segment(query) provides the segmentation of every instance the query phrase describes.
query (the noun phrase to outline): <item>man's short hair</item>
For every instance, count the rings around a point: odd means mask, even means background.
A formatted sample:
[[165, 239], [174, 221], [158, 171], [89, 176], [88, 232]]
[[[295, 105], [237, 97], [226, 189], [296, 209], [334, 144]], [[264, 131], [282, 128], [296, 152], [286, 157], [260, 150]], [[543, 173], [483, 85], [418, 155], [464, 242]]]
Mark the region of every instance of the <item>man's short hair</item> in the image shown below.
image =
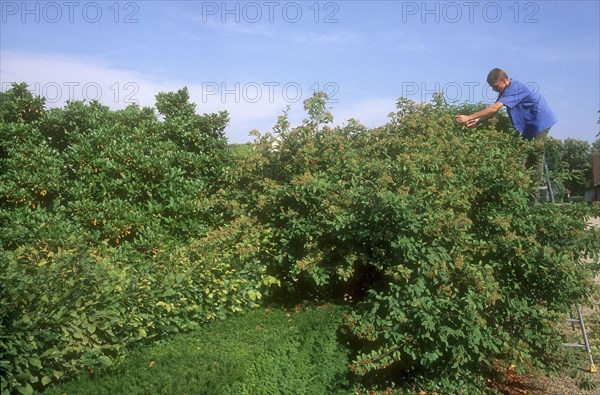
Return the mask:
[[487, 77], [487, 81], [490, 85], [494, 83], [495, 83], [501, 79], [508, 78], [508, 76], [504, 70], [497, 68], [493, 68], [489, 73]]

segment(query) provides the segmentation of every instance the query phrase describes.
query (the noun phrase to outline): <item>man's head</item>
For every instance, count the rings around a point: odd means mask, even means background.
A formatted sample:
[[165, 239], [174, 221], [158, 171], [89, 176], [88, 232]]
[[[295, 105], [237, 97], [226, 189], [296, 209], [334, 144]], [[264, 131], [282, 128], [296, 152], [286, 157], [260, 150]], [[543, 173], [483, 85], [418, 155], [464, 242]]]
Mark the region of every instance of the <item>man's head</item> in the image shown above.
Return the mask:
[[493, 68], [489, 73], [487, 77], [487, 81], [494, 91], [500, 93], [507, 87], [510, 82], [510, 80], [506, 72], [498, 68]]

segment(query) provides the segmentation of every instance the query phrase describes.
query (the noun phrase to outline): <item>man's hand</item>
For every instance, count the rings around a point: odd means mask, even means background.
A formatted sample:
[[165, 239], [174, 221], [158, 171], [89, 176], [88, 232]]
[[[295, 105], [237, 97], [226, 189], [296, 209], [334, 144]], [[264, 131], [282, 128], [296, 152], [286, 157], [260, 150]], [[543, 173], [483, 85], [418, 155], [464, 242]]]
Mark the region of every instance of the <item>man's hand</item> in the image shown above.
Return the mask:
[[457, 115], [455, 119], [458, 123], [467, 123], [469, 120], [469, 116], [465, 115]]
[[466, 115], [459, 115], [455, 118], [457, 122], [465, 124], [466, 127], [472, 127], [476, 126], [476, 125], [480, 119], [481, 118], [470, 119], [470, 117]]

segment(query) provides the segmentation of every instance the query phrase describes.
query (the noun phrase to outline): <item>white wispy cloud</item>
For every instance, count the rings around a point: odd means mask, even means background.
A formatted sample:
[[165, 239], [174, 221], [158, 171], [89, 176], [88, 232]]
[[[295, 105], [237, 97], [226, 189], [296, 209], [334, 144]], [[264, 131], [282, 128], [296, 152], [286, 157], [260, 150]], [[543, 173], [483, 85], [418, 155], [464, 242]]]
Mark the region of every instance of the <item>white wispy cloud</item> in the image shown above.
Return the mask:
[[343, 31], [337, 31], [339, 32], [327, 33], [317, 33], [313, 32], [305, 33], [295, 33], [290, 36], [291, 41], [304, 44], [328, 44], [326, 45], [335, 44], [356, 44], [363, 40], [363, 35], [359, 33]]
[[427, 46], [422, 43], [418, 42], [402, 42], [404, 43], [399, 43], [394, 45], [392, 48], [393, 51], [402, 53], [407, 52], [428, 52], [429, 50]]
[[201, 26], [212, 30], [226, 34], [235, 35], [257, 36], [266, 37], [273, 37], [277, 35], [272, 25], [262, 24], [238, 23], [223, 23], [216, 21], [205, 21], [204, 23], [200, 17], [194, 17], [193, 19], [198, 23], [202, 22]]

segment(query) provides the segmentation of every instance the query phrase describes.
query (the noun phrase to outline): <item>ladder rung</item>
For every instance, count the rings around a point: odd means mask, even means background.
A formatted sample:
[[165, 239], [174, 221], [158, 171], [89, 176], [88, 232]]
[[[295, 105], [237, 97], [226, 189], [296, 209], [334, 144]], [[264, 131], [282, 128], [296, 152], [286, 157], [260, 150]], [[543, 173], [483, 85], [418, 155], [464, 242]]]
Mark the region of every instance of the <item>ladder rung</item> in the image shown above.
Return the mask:
[[578, 319], [572, 318], [570, 318], [566, 320], [569, 323], [580, 323], [580, 320]]
[[566, 347], [581, 348], [585, 348], [587, 347], [583, 344], [575, 343], [565, 343], [562, 345]]

